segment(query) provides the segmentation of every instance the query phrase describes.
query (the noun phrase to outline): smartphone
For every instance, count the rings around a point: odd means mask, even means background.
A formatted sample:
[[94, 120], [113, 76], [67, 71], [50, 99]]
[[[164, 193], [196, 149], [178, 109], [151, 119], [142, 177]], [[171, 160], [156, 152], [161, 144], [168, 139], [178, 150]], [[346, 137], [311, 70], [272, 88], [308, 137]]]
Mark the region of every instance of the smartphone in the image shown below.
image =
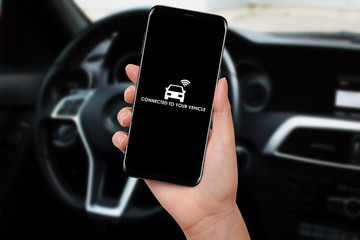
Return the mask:
[[147, 179], [188, 186], [196, 186], [200, 181], [202, 175], [209, 131], [210, 127], [215, 89], [217, 84], [227, 28], [227, 21], [222, 16], [163, 6], [155, 6], [150, 11], [143, 44], [142, 55], [133, 108], [133, 119], [129, 129], [129, 143], [126, 149], [123, 166], [126, 173], [132, 177]]

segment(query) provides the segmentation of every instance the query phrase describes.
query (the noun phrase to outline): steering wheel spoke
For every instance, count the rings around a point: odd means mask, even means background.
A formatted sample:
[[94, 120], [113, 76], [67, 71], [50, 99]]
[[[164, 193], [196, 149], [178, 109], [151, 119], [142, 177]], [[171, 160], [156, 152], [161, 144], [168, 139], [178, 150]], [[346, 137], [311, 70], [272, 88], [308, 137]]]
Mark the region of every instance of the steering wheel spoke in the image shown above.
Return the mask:
[[138, 179], [132, 178], [127, 177], [127, 178], [119, 199], [110, 199], [103, 196], [103, 186], [105, 175], [104, 167], [104, 163], [99, 161], [94, 161], [90, 167], [88, 181], [88, 187], [86, 201], [86, 211], [90, 213], [112, 217], [120, 218], [124, 213], [138, 182]]
[[87, 190], [85, 206], [86, 212], [113, 217], [121, 217], [126, 208], [138, 181], [137, 179], [127, 177], [124, 181], [124, 185], [119, 199], [110, 198], [103, 195], [104, 184], [106, 176], [106, 170], [108, 166], [108, 163], [97, 157], [88, 141], [83, 128], [81, 118], [84, 108], [95, 91], [93, 90], [85, 90], [63, 98], [56, 106], [51, 114], [51, 118], [57, 120], [69, 120], [74, 122], [80, 137], [82, 143], [86, 151], [89, 165], [88, 176]]

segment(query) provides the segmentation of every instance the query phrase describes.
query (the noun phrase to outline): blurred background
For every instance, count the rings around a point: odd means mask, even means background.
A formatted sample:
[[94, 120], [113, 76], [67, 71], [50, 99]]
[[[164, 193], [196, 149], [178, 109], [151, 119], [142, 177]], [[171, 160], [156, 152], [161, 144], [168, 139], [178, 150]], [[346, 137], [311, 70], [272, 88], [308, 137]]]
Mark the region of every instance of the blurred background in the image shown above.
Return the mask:
[[[360, 14], [360, 0], [158, 0], [0, 0], [0, 239], [67, 239], [74, 237], [89, 239], [112, 239], [116, 235], [120, 239], [185, 239], [181, 229], [161, 207], [143, 181], [132, 181], [122, 172], [123, 155], [111, 144], [111, 135], [118, 130], [124, 130], [117, 123], [116, 114], [124, 106], [123, 91], [130, 83], [124, 71], [126, 64], [140, 62], [142, 44], [149, 7], [160, 4], [224, 15], [230, 24], [220, 73], [228, 78], [236, 137], [239, 179], [237, 202], [253, 239], [329, 240], [360, 239]], [[95, 157], [99, 165], [94, 168], [89, 167]], [[117, 212], [120, 202], [127, 210]], [[143, 153], [150, 159], [153, 153]], [[99, 19], [113, 15], [104, 21]]]
[[95, 21], [103, 17], [121, 10], [129, 8], [155, 5], [160, 4], [210, 12], [222, 15], [226, 18], [231, 26], [261, 32], [343, 32], [347, 31], [352, 32], [359, 32], [360, 26], [360, 0], [223, 0], [219, 1], [215, 0], [193, 0], [171, 1], [161, 0], [157, 1], [149, 0], [125, 0], [121, 1], [117, 0], [104, 0], [100, 1], [94, 0], [74, 0], [90, 19]]

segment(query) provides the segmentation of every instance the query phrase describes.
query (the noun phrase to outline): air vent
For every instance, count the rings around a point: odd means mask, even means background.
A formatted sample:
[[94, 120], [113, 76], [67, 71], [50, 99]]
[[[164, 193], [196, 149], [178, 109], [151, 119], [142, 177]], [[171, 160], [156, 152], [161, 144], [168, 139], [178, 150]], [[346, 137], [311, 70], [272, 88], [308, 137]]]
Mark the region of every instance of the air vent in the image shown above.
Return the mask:
[[278, 152], [300, 157], [304, 157], [319, 160], [341, 163], [348, 163], [351, 155], [351, 144], [353, 136], [351, 132], [323, 129], [302, 128], [298, 128], [293, 130], [281, 145]]

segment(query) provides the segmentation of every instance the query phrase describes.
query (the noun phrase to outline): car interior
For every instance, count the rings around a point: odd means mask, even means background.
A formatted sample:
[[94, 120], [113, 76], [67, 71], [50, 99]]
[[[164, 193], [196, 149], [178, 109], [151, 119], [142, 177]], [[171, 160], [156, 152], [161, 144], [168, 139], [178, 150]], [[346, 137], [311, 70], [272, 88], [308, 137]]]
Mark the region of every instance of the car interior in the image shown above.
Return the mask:
[[[112, 134], [119, 130], [128, 131], [118, 124], [116, 116], [119, 110], [128, 105], [123, 98], [124, 91], [131, 84], [124, 71], [126, 64], [140, 64], [142, 42], [150, 8], [137, 6], [120, 11], [93, 22], [73, 0], [0, 0], [0, 239], [66, 239], [70, 237], [101, 239], [117, 236], [121, 239], [186, 239], [179, 226], [161, 206], [142, 180], [127, 177], [122, 169], [123, 154], [111, 143]], [[303, 33], [263, 33], [229, 25], [221, 67], [221, 76], [227, 76], [235, 131], [238, 168], [238, 183], [237, 202], [252, 239], [360, 239], [360, 174], [360, 70], [359, 66], [360, 46], [355, 35], [344, 34], [322, 35]], [[155, 153], [143, 153], [150, 159]]]

